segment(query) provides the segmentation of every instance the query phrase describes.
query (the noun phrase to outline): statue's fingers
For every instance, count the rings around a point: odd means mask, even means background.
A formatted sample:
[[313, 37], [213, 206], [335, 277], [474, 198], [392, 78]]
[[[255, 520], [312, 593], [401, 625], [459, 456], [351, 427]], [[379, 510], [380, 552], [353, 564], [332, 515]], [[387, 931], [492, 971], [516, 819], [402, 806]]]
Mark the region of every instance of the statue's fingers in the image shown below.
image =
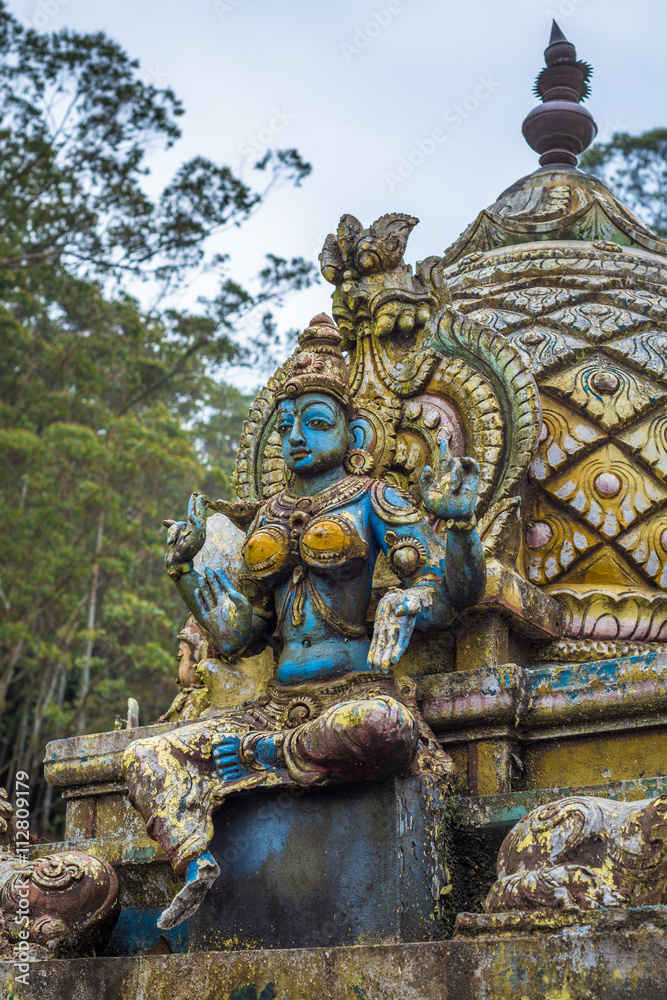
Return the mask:
[[200, 521], [204, 520], [206, 516], [208, 501], [207, 497], [203, 494], [197, 494], [195, 502], [195, 514]]
[[375, 660], [378, 648], [378, 636], [377, 631], [375, 631], [372, 638], [368, 653], [367, 658], [368, 663], [373, 666], [375, 665]]
[[462, 456], [460, 461], [465, 473], [471, 476], [475, 475], [480, 476], [480, 467], [478, 462], [474, 458], [467, 456]]
[[420, 487], [423, 491], [427, 491], [430, 487], [434, 478], [434, 473], [432, 468], [430, 465], [426, 465], [423, 470], [420, 477]]
[[392, 645], [388, 652], [389, 665], [387, 669], [394, 665], [399, 661], [406, 649], [408, 644], [408, 640], [402, 642], [400, 640]]
[[449, 471], [452, 459], [451, 457], [449, 445], [449, 439], [445, 436], [440, 443], [438, 460], [439, 462], [439, 470], [441, 475]]
[[388, 631], [387, 640], [383, 647], [379, 665], [383, 671], [388, 671], [392, 663], [392, 653], [400, 635], [400, 625], [395, 621]]
[[243, 596], [236, 588], [229, 578], [222, 569], [217, 569], [212, 574], [216, 582], [216, 586], [220, 588], [220, 591], [226, 595], [235, 603], [245, 600]]
[[388, 624], [386, 617], [380, 614], [376, 617], [373, 637], [368, 656], [368, 662], [373, 666], [380, 667], [382, 660], [384, 651], [389, 641]]
[[369, 652], [369, 654], [377, 655], [378, 650], [386, 640], [386, 623], [378, 616], [376, 616], [373, 635]]
[[203, 591], [203, 587], [195, 589], [194, 594], [194, 598], [196, 603], [200, 610], [204, 613], [208, 613], [209, 609], [208, 601]]
[[188, 503], [188, 508], [187, 510], [188, 518], [194, 517], [196, 514], [196, 503], [199, 496], [198, 492], [193, 492], [190, 497]]
[[367, 657], [367, 661], [370, 667], [377, 669], [379, 666], [380, 656], [381, 656], [379, 644], [377, 639], [374, 635]]
[[391, 660], [391, 665], [396, 664], [408, 647], [414, 628], [414, 616], [404, 618], [401, 622], [401, 626], [397, 637], [390, 652]]
[[451, 460], [451, 492], [454, 494], [459, 492], [463, 484], [464, 478], [464, 472], [460, 458], [455, 458]]
[[162, 522], [163, 526], [169, 528], [176, 523], [174, 520], [168, 519], [164, 519]]
[[226, 596], [226, 592], [221, 583], [217, 578], [215, 571], [208, 567], [204, 568], [204, 575], [211, 597], [216, 604], [219, 604], [222, 598]]

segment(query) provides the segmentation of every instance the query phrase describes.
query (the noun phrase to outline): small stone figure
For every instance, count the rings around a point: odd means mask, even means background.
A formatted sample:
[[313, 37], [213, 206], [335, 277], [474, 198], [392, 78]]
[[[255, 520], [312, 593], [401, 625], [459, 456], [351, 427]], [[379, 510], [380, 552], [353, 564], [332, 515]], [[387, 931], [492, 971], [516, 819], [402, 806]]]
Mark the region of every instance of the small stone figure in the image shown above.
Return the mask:
[[90, 954], [104, 949], [118, 917], [118, 881], [112, 866], [106, 862], [79, 851], [59, 852], [28, 862], [12, 849], [15, 839], [13, 808], [4, 789], [0, 787], [0, 954], [10, 958], [23, 953], [33, 958], [44, 958]]
[[190, 613], [177, 637], [179, 641], [178, 650], [178, 682], [181, 689], [166, 712], [158, 721], [193, 720], [199, 717], [210, 704], [209, 692], [196, 670], [200, 662], [208, 657], [210, 644], [204, 633]]
[[240, 665], [221, 659], [217, 650], [211, 640], [190, 613], [178, 635], [178, 682], [180, 690], [167, 710], [158, 722], [186, 721], [217, 716], [226, 707], [252, 700], [263, 688], [260, 684], [260, 679], [266, 681], [270, 675], [264, 657], [246, 657]]
[[579, 908], [585, 910], [607, 907], [659, 905], [667, 901], [667, 794], [653, 799], [630, 802], [620, 802], [601, 798], [577, 796], [550, 803], [531, 812], [512, 829], [501, 846], [497, 866], [498, 879], [487, 896], [484, 909], [489, 911]]
[[[440, 539], [407, 493], [389, 483], [367, 477], [371, 456], [355, 445], [348, 427], [356, 412], [339, 333], [329, 316], [319, 315], [305, 331], [277, 394], [275, 423], [289, 486], [249, 511], [242, 577], [237, 589], [221, 570], [197, 572], [192, 563], [206, 540], [206, 497], [192, 494], [187, 522], [168, 522], [167, 570], [193, 615], [211, 637], [220, 655], [229, 660], [273, 646], [278, 666], [265, 694], [252, 703], [164, 735], [134, 742], [125, 750], [123, 765], [131, 801], [146, 820], [148, 834], [161, 844], [176, 871], [186, 873], [186, 883], [157, 923], [164, 930], [191, 916], [220, 871], [208, 848], [213, 834], [212, 814], [230, 792], [261, 786], [375, 781], [397, 772], [427, 773], [446, 783], [454, 768], [419, 713], [410, 684], [399, 687], [391, 669], [406, 650], [413, 630], [449, 625], [461, 609], [478, 601], [485, 584], [485, 563], [474, 516], [480, 468], [471, 458], [451, 458], [443, 438], [437, 469], [425, 468], [420, 484], [428, 513], [446, 523]], [[374, 565], [380, 551], [402, 583], [380, 599], [371, 642], [366, 625]]]

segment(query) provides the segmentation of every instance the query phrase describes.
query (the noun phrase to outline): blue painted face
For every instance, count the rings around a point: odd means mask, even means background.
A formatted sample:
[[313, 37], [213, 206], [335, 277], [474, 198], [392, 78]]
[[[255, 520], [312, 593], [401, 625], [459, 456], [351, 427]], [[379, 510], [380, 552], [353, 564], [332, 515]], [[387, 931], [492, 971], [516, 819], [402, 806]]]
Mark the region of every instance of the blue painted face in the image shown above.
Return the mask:
[[283, 401], [280, 405], [276, 427], [281, 439], [283, 455], [287, 467], [299, 475], [307, 476], [329, 471], [341, 465], [348, 446], [348, 425], [346, 415], [341, 405], [333, 397], [317, 392], [308, 392], [294, 400]]

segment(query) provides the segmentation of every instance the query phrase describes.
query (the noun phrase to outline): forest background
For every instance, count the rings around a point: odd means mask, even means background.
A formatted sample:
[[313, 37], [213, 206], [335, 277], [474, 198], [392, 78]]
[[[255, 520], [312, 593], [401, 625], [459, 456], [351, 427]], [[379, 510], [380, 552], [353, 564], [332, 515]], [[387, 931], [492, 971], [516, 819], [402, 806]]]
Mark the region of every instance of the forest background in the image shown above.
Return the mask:
[[[175, 94], [145, 81], [138, 66], [109, 37], [64, 31], [44, 35], [24, 28], [0, 2], [0, 490], [4, 512], [0, 524], [0, 783], [10, 788], [16, 769], [32, 774], [32, 830], [58, 838], [63, 813], [41, 776], [44, 745], [52, 738], [111, 729], [132, 696], [140, 702], [142, 723], [154, 722], [176, 694], [176, 635], [184, 618], [182, 602], [163, 570], [164, 517], [180, 516], [192, 488], [228, 498], [238, 438], [250, 400], [224, 381], [229, 365], [251, 367], [258, 383], [288, 351], [295, 332], [278, 332], [270, 307], [318, 279], [311, 262], [270, 255], [251, 289], [234, 281], [227, 258], [208, 249], [213, 238], [246, 220], [285, 184], [301, 185], [311, 171], [295, 149], [270, 150], [253, 167], [251, 180], [200, 156], [183, 165], [156, 199], [146, 194], [146, 155], [177, 143], [182, 106]], [[582, 166], [599, 174], [662, 235], [667, 235], [667, 129], [636, 137], [620, 134], [587, 152]], [[197, 312], [173, 309], [174, 292], [205, 269], [218, 276], [218, 294], [199, 301]], [[242, 333], [254, 313], [253, 343], [246, 343]]]

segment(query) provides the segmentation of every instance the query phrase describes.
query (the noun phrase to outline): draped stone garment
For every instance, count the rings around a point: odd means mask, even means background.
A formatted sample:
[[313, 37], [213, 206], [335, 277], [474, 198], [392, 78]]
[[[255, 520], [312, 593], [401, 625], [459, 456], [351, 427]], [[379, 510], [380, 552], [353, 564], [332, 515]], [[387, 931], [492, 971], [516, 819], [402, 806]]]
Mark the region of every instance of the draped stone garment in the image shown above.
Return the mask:
[[[346, 675], [334, 681], [285, 686], [270, 682], [267, 693], [253, 703], [168, 733], [131, 743], [122, 757], [131, 802], [145, 818], [148, 835], [160, 844], [177, 872], [184, 871], [190, 861], [206, 851], [213, 835], [212, 815], [229, 793], [261, 787], [295, 784], [302, 786], [330, 783], [380, 780], [395, 772], [408, 771], [427, 773], [446, 782], [455, 768], [450, 758], [442, 750], [417, 709], [414, 683], [406, 678], [400, 689], [393, 675], [367, 672]], [[227, 783], [218, 777], [212, 750], [226, 734], [241, 734], [240, 758], [252, 768], [250, 775]], [[252, 745], [261, 733], [280, 733], [284, 766], [278, 771], [265, 770], [253, 760]]]

